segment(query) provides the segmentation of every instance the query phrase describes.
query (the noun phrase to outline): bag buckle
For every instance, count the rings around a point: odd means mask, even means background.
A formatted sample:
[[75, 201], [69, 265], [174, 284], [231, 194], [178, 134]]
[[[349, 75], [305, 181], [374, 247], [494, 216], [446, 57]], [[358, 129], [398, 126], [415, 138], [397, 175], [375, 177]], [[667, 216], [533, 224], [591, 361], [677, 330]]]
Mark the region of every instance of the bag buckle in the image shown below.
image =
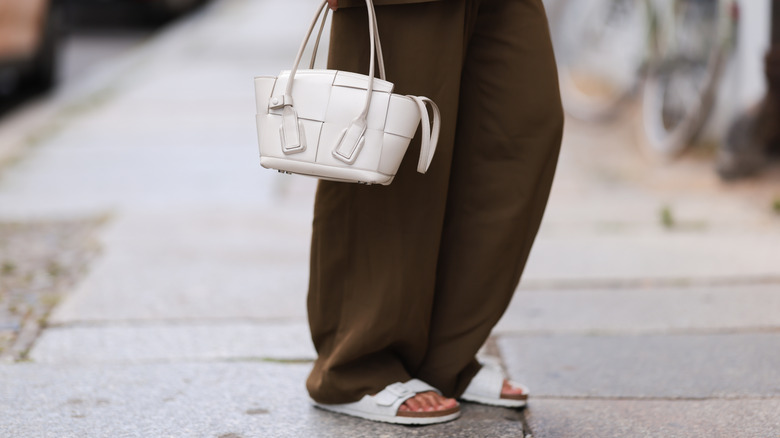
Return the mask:
[[364, 136], [366, 129], [366, 124], [364, 120], [356, 120], [351, 123], [341, 134], [337, 142], [337, 145], [332, 153], [335, 158], [348, 164], [354, 164], [358, 154], [365, 142]]

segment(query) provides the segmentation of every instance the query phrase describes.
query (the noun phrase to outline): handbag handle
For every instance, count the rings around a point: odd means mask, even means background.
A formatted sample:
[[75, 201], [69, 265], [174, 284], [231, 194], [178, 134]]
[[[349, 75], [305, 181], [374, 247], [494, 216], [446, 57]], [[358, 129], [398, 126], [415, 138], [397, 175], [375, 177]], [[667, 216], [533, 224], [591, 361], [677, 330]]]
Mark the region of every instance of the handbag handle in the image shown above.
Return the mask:
[[[291, 79], [297, 71], [305, 50], [318, 22], [320, 22], [320, 25], [309, 66], [310, 69], [313, 69], [316, 58], [319, 45], [329, 11], [327, 0], [324, 0], [318, 9], [316, 14], [300, 47], [290, 74]], [[371, 52], [371, 63], [369, 77], [373, 78], [373, 63], [376, 61], [379, 67], [380, 79], [386, 80], [386, 74], [382, 48], [380, 42], [376, 15], [372, 0], [366, 0], [368, 12], [370, 44]], [[290, 95], [292, 89], [290, 80], [287, 87], [285, 94]]]
[[[298, 51], [293, 67], [290, 71], [284, 95], [272, 97], [269, 107], [273, 109], [282, 109], [282, 128], [281, 132], [283, 152], [287, 154], [304, 151], [305, 147], [303, 143], [297, 113], [294, 107], [292, 96], [295, 75], [298, 69], [306, 47], [321, 16], [325, 19], [327, 15], [322, 13], [328, 4], [327, 0], [323, 0]], [[374, 82], [377, 36], [375, 11], [371, 0], [366, 0], [368, 15], [370, 46], [370, 55], [369, 78], [364, 106], [362, 110], [342, 134], [333, 152], [335, 158], [350, 164], [355, 161], [367, 125], [366, 120], [372, 98]], [[384, 72], [384, 66], [381, 62], [380, 70]]]
[[[374, 15], [374, 23], [376, 47], [376, 54], [379, 71], [379, 78], [386, 81], [386, 74], [382, 48], [381, 42], [379, 36], [378, 27], [375, 13]], [[324, 29], [328, 14], [330, 10], [329, 8], [325, 8], [325, 16], [322, 18], [319, 30], [315, 42], [309, 66], [309, 69], [314, 69], [315, 63], [317, 57], [319, 46]]]
[[[366, 121], [372, 98], [375, 78], [375, 63], [379, 66], [380, 79], [386, 80], [386, 73], [378, 30], [376, 14], [372, 0], [366, 0], [368, 16], [370, 47], [370, 61], [365, 103], [361, 112], [342, 133], [332, 153], [334, 157], [348, 164], [354, 163], [362, 143], [367, 126]], [[288, 154], [302, 151], [306, 148], [303, 143], [297, 113], [293, 106], [292, 91], [295, 76], [307, 45], [321, 16], [322, 20], [315, 43], [310, 64], [310, 70], [313, 66], [328, 13], [327, 0], [323, 0], [298, 51], [293, 67], [290, 71], [284, 95], [272, 97], [269, 107], [273, 109], [282, 108], [282, 145], [284, 153]], [[418, 106], [422, 122], [422, 136], [420, 156], [417, 169], [418, 173], [425, 173], [430, 165], [437, 145], [440, 129], [440, 111], [433, 101], [425, 97], [408, 95]], [[430, 104], [433, 112], [433, 124], [429, 118], [426, 104]]]

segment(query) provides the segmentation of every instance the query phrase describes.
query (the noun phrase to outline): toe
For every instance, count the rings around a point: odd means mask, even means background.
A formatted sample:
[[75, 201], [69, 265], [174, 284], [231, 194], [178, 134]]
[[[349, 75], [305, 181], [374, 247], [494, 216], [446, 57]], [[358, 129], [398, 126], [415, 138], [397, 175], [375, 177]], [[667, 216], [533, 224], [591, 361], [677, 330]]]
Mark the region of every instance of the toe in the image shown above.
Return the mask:
[[445, 398], [442, 402], [442, 407], [445, 409], [450, 409], [455, 407], [458, 406], [458, 402], [453, 398]]
[[438, 408], [439, 404], [438, 395], [432, 392], [426, 392], [428, 393], [423, 393], [418, 396], [421, 400], [423, 406], [426, 411], [432, 411]]
[[457, 403], [454, 399], [446, 398], [432, 391], [430, 392], [420, 393], [409, 399], [399, 408], [399, 411], [410, 412], [408, 411], [419, 412], [428, 412], [439, 411], [453, 408], [457, 406]]
[[423, 405], [420, 399], [419, 400], [419, 396], [415, 396], [415, 397], [408, 399], [402, 406], [406, 406], [410, 412], [411, 411], [419, 412], [423, 410]]
[[501, 393], [508, 396], [518, 396], [525, 394], [524, 388], [518, 386], [514, 386], [510, 381], [504, 380]]

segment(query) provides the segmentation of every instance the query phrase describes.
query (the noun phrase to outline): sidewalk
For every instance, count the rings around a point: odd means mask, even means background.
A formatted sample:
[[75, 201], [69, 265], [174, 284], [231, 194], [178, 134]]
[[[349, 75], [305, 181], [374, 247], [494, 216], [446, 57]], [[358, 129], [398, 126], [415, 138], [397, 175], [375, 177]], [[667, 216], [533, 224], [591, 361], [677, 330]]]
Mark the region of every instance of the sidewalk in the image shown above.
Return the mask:
[[0, 174], [0, 222], [105, 221], [98, 234], [102, 251], [78, 285], [56, 307], [24, 361], [0, 365], [0, 437], [26, 437], [436, 437], [780, 437], [780, 218], [770, 206], [780, 195], [780, 172], [774, 170], [759, 180], [725, 187], [716, 179], [705, 160], [691, 158], [667, 166], [650, 165], [638, 155], [628, 123], [598, 129], [569, 121], [558, 175], [546, 217], [521, 286], [486, 350], [500, 355], [510, 375], [532, 387], [534, 398], [524, 412], [464, 404], [463, 417], [455, 423], [419, 428], [377, 424], [324, 413], [309, 406], [303, 383], [314, 355], [305, 320], [308, 249], [314, 181], [263, 170], [257, 162], [252, 77], [288, 68], [316, 5], [311, 1], [214, 0], [204, 11], [171, 28], [69, 92], [57, 111], [47, 108], [48, 134]]

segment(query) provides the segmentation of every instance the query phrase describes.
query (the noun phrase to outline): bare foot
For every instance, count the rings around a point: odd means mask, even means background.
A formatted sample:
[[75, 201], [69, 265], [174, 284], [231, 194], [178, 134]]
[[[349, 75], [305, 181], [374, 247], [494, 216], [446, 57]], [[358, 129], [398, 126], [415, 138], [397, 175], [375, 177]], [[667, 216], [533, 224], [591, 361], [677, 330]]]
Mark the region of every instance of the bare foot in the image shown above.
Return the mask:
[[458, 404], [456, 400], [451, 398], [447, 398], [432, 391], [420, 393], [414, 397], [407, 400], [399, 409], [399, 411], [410, 412], [426, 412], [439, 411], [453, 408], [457, 406]]
[[505, 379], [503, 383], [501, 394], [502, 396], [506, 396], [515, 397], [525, 395], [523, 388], [513, 386], [510, 381]]

